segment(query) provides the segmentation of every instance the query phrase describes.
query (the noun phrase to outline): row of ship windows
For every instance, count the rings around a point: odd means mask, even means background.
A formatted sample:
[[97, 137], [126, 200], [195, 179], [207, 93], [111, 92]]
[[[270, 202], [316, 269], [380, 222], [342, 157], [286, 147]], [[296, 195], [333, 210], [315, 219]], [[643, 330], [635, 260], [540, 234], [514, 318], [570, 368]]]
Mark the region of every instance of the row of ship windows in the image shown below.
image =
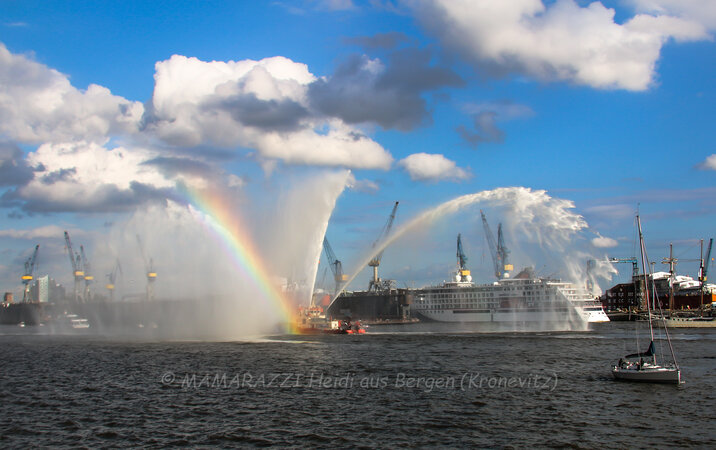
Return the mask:
[[[446, 301], [461, 300], [470, 300], [472, 301], [482, 299], [493, 299], [496, 297], [492, 295], [488, 296], [483, 294], [479, 294], [478, 296], [467, 294], [458, 294], [456, 295], [439, 295], [432, 297], [433, 301], [438, 302], [445, 303]], [[543, 298], [547, 298], [549, 296], [537, 294], [535, 295], [525, 295], [521, 296], [526, 300], [538, 300]], [[424, 300], [426, 298], [421, 296], [420, 300]]]

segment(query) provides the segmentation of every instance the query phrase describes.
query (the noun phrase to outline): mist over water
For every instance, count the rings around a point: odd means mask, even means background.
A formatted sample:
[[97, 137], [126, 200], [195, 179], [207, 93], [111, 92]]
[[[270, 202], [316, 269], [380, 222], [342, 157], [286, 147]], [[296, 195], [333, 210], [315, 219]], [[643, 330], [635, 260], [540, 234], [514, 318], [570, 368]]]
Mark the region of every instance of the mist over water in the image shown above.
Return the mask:
[[[490, 208], [491, 215], [487, 219], [495, 225], [500, 220], [508, 238], [507, 245], [511, 252], [510, 261], [515, 267], [515, 273], [524, 267], [531, 266], [537, 270], [546, 265], [550, 270], [550, 275], [559, 275], [563, 280], [572, 282], [580, 286], [586, 286], [586, 263], [588, 259], [604, 260], [598, 249], [591, 245], [588, 224], [582, 216], [573, 211], [575, 204], [571, 201], [552, 197], [542, 190], [534, 190], [524, 187], [504, 187], [460, 196], [421, 213], [406, 222], [394, 226], [393, 232], [361, 258], [349, 277], [346, 286], [352, 282], [373, 257], [408, 234], [432, 227], [440, 221], [453, 219], [459, 213], [467, 211], [475, 220], [475, 225], [482, 229], [482, 224], [477, 225], [479, 218], [479, 208]], [[610, 279], [615, 270], [609, 263], [598, 263], [592, 271], [592, 278]], [[594, 294], [598, 293], [599, 286], [595, 283]]]
[[[146, 272], [136, 235], [141, 236], [147, 261], [151, 259], [158, 276], [154, 285], [156, 301], [185, 301], [200, 305], [182, 314], [165, 316], [161, 327], [172, 337], [211, 337], [230, 338], [276, 332], [287, 319], [285, 307], [279, 304], [282, 300], [266, 292], [273, 290], [292, 302], [308, 305], [312, 292], [325, 231], [336, 201], [346, 185], [350, 171], [322, 172], [316, 177], [293, 179], [285, 189], [276, 189], [276, 196], [269, 201], [263, 198], [255, 203], [245, 197], [232, 197], [230, 192], [216, 192], [212, 195], [222, 195], [223, 203], [240, 229], [226, 229], [247, 247], [247, 255], [240, 255], [216, 229], [232, 225], [217, 222], [211, 211], [203, 211], [199, 205], [170, 202], [165, 205], [156, 205], [136, 211], [126, 222], [113, 225], [104, 239], [97, 240], [93, 258], [97, 261], [122, 261], [123, 275], [116, 282], [115, 302], [137, 302], [146, 297]], [[105, 283], [101, 282], [94, 288], [99, 291]]]
[[[147, 264], [150, 260], [157, 277], [154, 287], [156, 302], [180, 301], [192, 302], [195, 306], [174, 314], [154, 311], [162, 320], [157, 332], [164, 336], [194, 338], [235, 338], [276, 332], [288, 319], [278, 299], [267, 290], [267, 284], [295, 305], [308, 305], [314, 288], [325, 232], [337, 200], [349, 181], [350, 171], [332, 171], [286, 180], [281, 187], [273, 186], [270, 197], [252, 198], [229, 190], [213, 192], [221, 197], [224, 211], [234, 218], [239, 229], [227, 230], [246, 245], [249, 255], [239, 255], [217, 230], [230, 225], [220, 222], [209, 209], [191, 202], [168, 201], [166, 205], [154, 205], [137, 210], [127, 221], [113, 224], [94, 244], [92, 259], [105, 265], [96, 264], [94, 291], [107, 295], [104, 276], [118, 258], [121, 262], [123, 274], [116, 279], [115, 303], [143, 302], [146, 297]], [[397, 223], [388, 237], [364, 254], [349, 277], [349, 284], [377, 253], [416, 232], [423, 232], [430, 236], [437, 224], [466, 214], [471, 227], [479, 227], [479, 208], [487, 209], [490, 223], [502, 222], [515, 271], [528, 266], [538, 269], [546, 264], [551, 274], [584, 287], [586, 259], [605, 259], [590, 243], [590, 232], [584, 218], [573, 211], [575, 205], [570, 201], [551, 197], [545, 192], [522, 187], [507, 187], [461, 196], [424, 211], [406, 222]], [[608, 278], [613, 269], [609, 264], [597, 265], [592, 275]], [[141, 237], [146, 262], [142, 256], [137, 237]], [[158, 325], [148, 319], [147, 328]]]

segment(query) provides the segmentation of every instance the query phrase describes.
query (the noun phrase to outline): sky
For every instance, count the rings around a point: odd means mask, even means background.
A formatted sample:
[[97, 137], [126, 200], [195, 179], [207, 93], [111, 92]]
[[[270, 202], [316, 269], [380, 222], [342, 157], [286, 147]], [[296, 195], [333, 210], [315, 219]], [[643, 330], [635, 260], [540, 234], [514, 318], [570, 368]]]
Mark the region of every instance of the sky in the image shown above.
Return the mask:
[[[330, 208], [326, 235], [347, 272], [355, 269], [385, 225], [395, 200], [400, 202], [395, 229], [426, 210], [460, 196], [503, 188], [519, 188], [553, 207], [548, 214], [567, 215], [578, 224], [579, 238], [567, 232], [568, 242], [580, 240], [580, 258], [635, 257], [635, 213], [641, 214], [650, 258], [660, 264], [672, 242], [680, 273], [695, 276], [700, 240], [714, 237], [716, 212], [716, 2], [703, 0], [638, 0], [600, 1], [322, 0], [254, 2], [190, 1], [6, 1], [0, 2], [0, 291], [18, 292], [24, 263], [39, 243], [38, 272], [71, 284], [63, 231], [87, 249], [96, 271], [108, 273], [123, 250], [125, 273], [142, 264], [137, 249], [126, 236], [143, 229], [145, 245], [160, 271], [171, 244], [172, 217], [191, 221], [192, 203], [181, 192], [210, 190], [231, 197], [256, 236], [270, 228], [280, 235], [294, 225], [268, 213], [295, 192], [321, 193], [304, 186], [327, 178], [326, 197], [300, 211], [321, 218]], [[460, 232], [476, 279], [490, 282], [491, 264], [478, 209], [485, 207], [493, 233], [503, 221], [516, 266], [531, 265], [548, 274], [566, 275], [549, 263], [560, 256], [533, 256], [525, 249], [545, 242], [511, 223], [505, 204], [491, 203], [447, 216], [385, 250], [380, 275], [413, 287], [446, 279], [455, 264], [455, 238]], [[206, 261], [217, 261], [195, 234], [182, 258], [201, 253]], [[281, 249], [257, 244], [267, 266], [280, 266]], [[632, 266], [617, 263], [619, 273], [602, 285], [627, 280]], [[354, 288], [367, 286], [367, 271]], [[316, 274], [320, 284], [325, 265], [323, 260]], [[348, 183], [335, 186], [343, 172]], [[125, 240], [111, 241], [123, 229]], [[571, 251], [563, 241], [559, 251]]]

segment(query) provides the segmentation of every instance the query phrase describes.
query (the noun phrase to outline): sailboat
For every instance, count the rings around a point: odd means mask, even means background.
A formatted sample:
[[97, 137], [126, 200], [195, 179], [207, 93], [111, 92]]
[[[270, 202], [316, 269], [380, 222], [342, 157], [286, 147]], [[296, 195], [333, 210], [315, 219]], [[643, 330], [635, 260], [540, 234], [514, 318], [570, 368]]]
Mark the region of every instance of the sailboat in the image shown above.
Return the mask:
[[649, 328], [651, 341], [647, 350], [627, 355], [619, 361], [617, 365], [612, 366], [612, 374], [616, 380], [661, 383], [671, 383], [676, 384], [680, 383], [681, 373], [677, 363], [666, 324], [664, 327], [672, 358], [673, 364], [659, 363], [656, 356], [654, 337], [653, 317], [648, 284], [649, 279], [647, 275], [649, 267], [647, 260], [640, 219], [637, 214], [637, 222], [639, 237], [642, 266], [644, 270], [645, 287], [644, 291], [647, 308]]

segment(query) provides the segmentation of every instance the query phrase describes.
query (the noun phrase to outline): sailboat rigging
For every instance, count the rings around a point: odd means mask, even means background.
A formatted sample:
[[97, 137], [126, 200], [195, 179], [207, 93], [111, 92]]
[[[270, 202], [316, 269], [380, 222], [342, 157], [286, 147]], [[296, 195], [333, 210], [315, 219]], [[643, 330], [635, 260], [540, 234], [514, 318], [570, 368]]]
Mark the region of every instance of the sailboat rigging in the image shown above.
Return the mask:
[[[681, 374], [670, 339], [668, 328], [664, 325], [665, 332], [671, 353], [673, 363], [669, 364], [663, 362], [659, 364], [656, 354], [652, 310], [655, 306], [651, 302], [648, 284], [651, 275], [653, 289], [653, 274], [651, 274], [645, 247], [641, 225], [640, 216], [636, 216], [639, 237], [641, 260], [644, 276], [645, 287], [644, 292], [647, 309], [649, 327], [651, 340], [647, 350], [627, 355], [619, 361], [617, 365], [612, 366], [612, 374], [616, 380], [678, 384], [681, 380]], [[634, 358], [639, 358], [635, 362]], [[655, 291], [651, 294], [655, 295]]]

